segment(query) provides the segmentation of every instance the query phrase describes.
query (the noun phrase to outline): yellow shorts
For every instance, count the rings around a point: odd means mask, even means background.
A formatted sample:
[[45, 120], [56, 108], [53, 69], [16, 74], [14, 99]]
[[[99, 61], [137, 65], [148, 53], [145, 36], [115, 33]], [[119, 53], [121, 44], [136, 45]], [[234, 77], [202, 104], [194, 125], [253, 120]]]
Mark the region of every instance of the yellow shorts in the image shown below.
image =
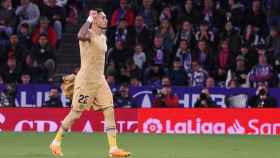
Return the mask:
[[72, 103], [72, 109], [76, 111], [80, 111], [89, 110], [92, 108], [95, 110], [100, 110], [104, 109], [108, 107], [113, 107], [113, 98], [111, 90], [107, 82], [104, 82], [104, 83], [93, 86], [90, 87], [92, 88], [79, 86], [75, 87], [74, 92]]

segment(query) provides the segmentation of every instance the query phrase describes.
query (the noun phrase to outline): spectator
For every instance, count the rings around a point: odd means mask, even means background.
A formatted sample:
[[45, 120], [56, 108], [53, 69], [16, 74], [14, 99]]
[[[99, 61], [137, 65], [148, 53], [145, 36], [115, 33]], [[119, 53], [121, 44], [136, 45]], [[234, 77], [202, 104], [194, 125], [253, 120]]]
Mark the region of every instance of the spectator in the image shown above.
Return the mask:
[[266, 84], [264, 85], [271, 86], [272, 84], [273, 74], [273, 70], [271, 66], [267, 62], [265, 55], [259, 55], [258, 61], [259, 61], [257, 65], [252, 68], [249, 74], [249, 79], [250, 81], [253, 85], [255, 87], [257, 86], [259, 82], [264, 83]]
[[209, 31], [209, 25], [207, 21], [203, 21], [200, 25], [199, 27], [199, 31], [196, 32], [195, 36], [197, 41], [204, 40], [213, 45], [215, 41], [215, 36], [214, 31], [213, 33], [210, 29]]
[[151, 31], [150, 31], [146, 25], [145, 25], [143, 16], [139, 15], [137, 15], [135, 19], [135, 25], [134, 23], [133, 31], [135, 35], [135, 41], [134, 43], [143, 45], [144, 50], [147, 50], [151, 48], [152, 46], [152, 41], [153, 39]]
[[30, 25], [30, 27], [34, 27], [37, 23], [39, 19], [40, 15], [40, 12], [38, 6], [30, 1], [31, 0], [21, 0], [21, 5], [17, 7], [15, 14], [19, 17], [20, 21], [20, 22], [19, 26], [24, 23], [26, 23]]
[[15, 18], [15, 11], [12, 5], [12, 1], [10, 0], [4, 0], [1, 2], [0, 15], [0, 20], [2, 25], [6, 27], [4, 28], [8, 34], [11, 34], [14, 28], [16, 28], [17, 20], [17, 18]]
[[159, 19], [160, 21], [165, 20], [171, 21], [174, 17], [173, 17], [171, 8], [169, 7], [171, 6], [167, 6], [163, 8], [159, 16]]
[[199, 42], [198, 40], [197, 49], [195, 53], [194, 53], [192, 61], [196, 61], [201, 65], [203, 69], [207, 70], [212, 75], [214, 72], [216, 65], [214, 55], [211, 51], [206, 41], [204, 40], [200, 40]]
[[163, 39], [163, 45], [164, 49], [168, 50], [169, 52], [172, 51], [174, 38], [175, 38], [175, 33], [171, 24], [170, 25], [170, 21], [166, 19], [165, 19], [161, 20], [161, 21], [159, 26], [155, 28], [155, 33], [157, 36], [161, 36]]
[[38, 65], [31, 56], [31, 54], [28, 54], [25, 59], [23, 64], [23, 68], [24, 72], [28, 72], [30, 74], [31, 78], [31, 82], [34, 83], [47, 83], [48, 79], [48, 74], [47, 70], [43, 67]]
[[233, 56], [236, 56], [239, 50], [241, 44], [241, 40], [238, 30], [236, 30], [233, 26], [231, 22], [227, 22], [225, 25], [225, 29], [224, 30], [220, 35], [220, 39], [227, 39], [229, 44], [229, 48], [232, 53], [233, 53]]
[[149, 62], [154, 61], [163, 66], [167, 67], [171, 64], [169, 63], [170, 61], [170, 54], [168, 50], [168, 49], [165, 48], [163, 44], [164, 40], [162, 36], [157, 35], [157, 36], [154, 37], [153, 47], [152, 52], [150, 55], [149, 53], [147, 54], [148, 60]]
[[138, 68], [142, 70], [145, 64], [146, 60], [146, 55], [144, 51], [143, 53], [143, 50], [142, 45], [138, 44], [135, 46], [133, 58], [134, 63], [138, 66]]
[[27, 49], [23, 44], [18, 41], [18, 38], [16, 34], [12, 34], [10, 37], [10, 43], [8, 47], [6, 49], [7, 53], [7, 57], [9, 58], [13, 58], [16, 59], [18, 66], [20, 66], [21, 68], [24, 59], [26, 55]]
[[75, 2], [71, 3], [69, 1], [68, 5], [67, 9], [68, 7], [66, 14], [67, 12], [66, 22], [70, 24], [75, 25], [78, 23], [79, 17], [79, 12], [78, 8], [75, 4]]
[[224, 15], [222, 11], [218, 9], [215, 8], [215, 4], [214, 0], [204, 0], [203, 3], [202, 14], [202, 18], [203, 20], [208, 22], [210, 26], [211, 27], [216, 30], [220, 30], [218, 29], [223, 27], [226, 20]]
[[176, 6], [168, 5], [163, 5], [163, 9], [162, 9], [160, 14], [159, 17], [159, 21], [166, 20], [167, 20], [171, 23], [170, 24], [173, 28], [176, 27], [177, 27], [178, 21], [177, 10]]
[[176, 58], [173, 62], [173, 67], [170, 71], [169, 75], [173, 84], [173, 85], [178, 86], [187, 86], [188, 84], [188, 77], [186, 72], [182, 66], [181, 60], [178, 58]]
[[249, 69], [246, 65], [246, 60], [242, 55], [238, 55], [240, 56], [237, 56], [235, 65], [229, 71], [228, 69], [227, 75], [226, 86], [230, 80], [235, 80], [238, 86], [246, 88], [250, 87], [249, 83], [248, 82], [248, 77]]
[[268, 90], [265, 86], [259, 86], [257, 90], [256, 95], [253, 96], [249, 98], [247, 105], [250, 107], [255, 108], [273, 108], [277, 107], [277, 102], [275, 98], [269, 95]]
[[261, 0], [253, 0], [251, 8], [248, 14], [247, 13], [246, 21], [245, 21], [247, 25], [251, 25], [253, 26], [255, 31], [259, 31], [261, 33], [265, 33], [265, 32], [267, 28], [267, 22], [265, 13], [262, 11], [261, 4], [262, 3]]
[[216, 85], [215, 81], [213, 77], [209, 77], [206, 79], [205, 88], [209, 89], [210, 88], [215, 88], [216, 86]]
[[116, 108], [135, 108], [136, 106], [134, 105], [132, 97], [129, 94], [129, 90], [128, 85], [124, 84], [122, 84], [119, 89], [119, 91], [116, 95], [115, 93], [114, 100], [114, 104]]
[[116, 41], [115, 41], [114, 47], [110, 48], [112, 49], [109, 49], [108, 53], [108, 58], [110, 64], [112, 62], [116, 65], [116, 69], [120, 69], [119, 68], [124, 66], [126, 60], [131, 58], [132, 56], [132, 55], [125, 46], [124, 41], [122, 40], [118, 40]]
[[158, 91], [156, 91], [154, 92], [155, 98], [153, 101], [153, 103], [152, 107], [157, 108], [179, 108], [179, 99], [177, 95], [173, 93], [172, 88], [170, 85], [163, 85], [163, 87]]
[[242, 44], [240, 50], [239, 55], [243, 56], [247, 62], [248, 65], [247, 65], [250, 70], [254, 64], [255, 66], [258, 62], [258, 54], [256, 53], [251, 49], [250, 48], [250, 47], [245, 44]]
[[116, 80], [114, 75], [107, 75], [106, 78], [106, 80], [108, 84], [111, 88], [116, 85]]
[[38, 44], [39, 38], [41, 34], [46, 34], [50, 45], [53, 48], [55, 48], [57, 44], [57, 35], [55, 31], [52, 26], [49, 25], [49, 19], [48, 21], [47, 17], [41, 17], [40, 22], [40, 24], [35, 29], [32, 34], [32, 40], [33, 44]]
[[130, 86], [133, 87], [141, 87], [142, 85], [141, 81], [137, 78], [135, 77], [131, 77], [130, 80]]
[[134, 11], [132, 10], [127, 2], [127, 0], [120, 0], [119, 3], [120, 7], [115, 10], [114, 11], [112, 15], [111, 22], [111, 26], [117, 26], [122, 18], [124, 18], [125, 19], [128, 26], [132, 26], [134, 24], [134, 20], [135, 16]]
[[132, 59], [128, 60], [127, 60], [126, 64], [126, 68], [129, 74], [129, 77], [134, 77], [140, 79], [142, 79], [142, 75], [141, 71], [137, 65], [136, 65]]
[[163, 76], [161, 80], [161, 84], [162, 88], [164, 86], [171, 86], [172, 85], [171, 80], [172, 79], [168, 76]]
[[16, 95], [16, 85], [14, 84], [6, 84], [4, 89], [1, 93], [0, 91], [0, 107], [15, 107]]
[[225, 87], [230, 89], [233, 88], [237, 88], [238, 86], [237, 85], [237, 81], [234, 79], [232, 79], [227, 82], [227, 87]]
[[180, 60], [183, 65], [184, 70], [187, 72], [191, 71], [192, 55], [192, 53], [189, 47], [189, 45], [187, 41], [185, 40], [181, 40], [179, 45], [179, 49], [178, 47], [176, 54], [176, 57], [180, 59]]
[[244, 23], [245, 7], [244, 5], [237, 0], [228, 0], [229, 9], [227, 11], [226, 15], [227, 21], [231, 21], [233, 26], [238, 28], [240, 31], [243, 27]]
[[268, 52], [264, 44], [260, 44], [255, 47], [257, 55], [259, 56], [260, 55], [266, 55], [268, 63], [269, 62], [270, 62], [272, 58], [272, 54]]
[[56, 32], [57, 36], [57, 40], [60, 41], [62, 37], [63, 26], [65, 22], [66, 13], [64, 8], [57, 5], [56, 0], [48, 0], [48, 4], [43, 6], [42, 12], [42, 16], [43, 16], [47, 17], [50, 21], [50, 25], [53, 27]]
[[32, 51], [32, 55], [34, 60], [38, 65], [43, 67], [47, 69], [48, 73], [50, 76], [53, 75], [53, 74], [55, 70], [55, 58], [54, 51], [50, 46], [48, 42], [48, 39], [46, 34], [41, 34], [39, 38], [39, 43], [33, 47], [31, 51]]
[[9, 37], [11, 33], [11, 32], [8, 31], [10, 30], [7, 30], [5, 25], [2, 21], [2, 25], [0, 21], [0, 47], [4, 48], [8, 46], [9, 42]]
[[134, 32], [133, 32], [132, 28], [127, 26], [127, 23], [125, 18], [121, 18], [120, 21], [117, 26], [111, 27], [108, 32], [108, 35], [109, 39], [112, 39], [108, 42], [110, 42], [110, 46], [111, 45], [117, 41], [121, 41], [123, 42], [125, 47], [128, 48], [132, 49], [135, 41], [133, 40], [134, 36]]
[[185, 20], [187, 21], [183, 21], [181, 26], [175, 37], [175, 38], [174, 42], [176, 47], [178, 46], [181, 40], [184, 40], [188, 42], [189, 46], [189, 48], [194, 49], [194, 47], [196, 43], [195, 34], [194, 34], [192, 25], [189, 21]]
[[275, 60], [279, 60], [280, 56], [280, 32], [276, 26], [272, 26], [270, 31], [270, 35], [266, 38], [266, 49], [267, 47], [269, 51], [272, 55], [273, 53], [273, 57]]
[[21, 75], [21, 79], [20, 83], [23, 85], [27, 85], [30, 84], [31, 78], [31, 76], [27, 73], [22, 73]]
[[280, 28], [280, 5], [279, 0], [266, 0], [265, 2], [267, 10], [267, 17], [268, 23], [270, 26], [274, 25], [278, 27], [278, 31]]
[[118, 83], [122, 83], [127, 84], [130, 82], [130, 78], [131, 76], [129, 70], [126, 66], [122, 66], [122, 68], [121, 66], [117, 75]]
[[165, 74], [165, 72], [162, 67], [161, 64], [160, 64], [156, 62], [155, 61], [152, 65], [152, 66], [146, 68], [144, 72], [144, 76], [143, 79], [145, 84], [152, 85], [159, 85], [161, 79]]
[[108, 76], [109, 75], [116, 76], [117, 74], [116, 64], [113, 62], [111, 62], [107, 64], [106, 65], [105, 75]]
[[218, 67], [216, 74], [215, 73], [215, 78], [219, 86], [225, 86], [225, 83], [224, 83], [226, 80], [227, 71], [231, 68], [232, 64], [232, 60], [233, 56], [229, 49], [229, 44], [227, 40], [223, 40], [225, 41], [221, 41], [221, 42], [217, 59], [217, 69]]
[[6, 93], [7, 93], [4, 89], [1, 93], [0, 91], [0, 107], [7, 107], [15, 105], [11, 103], [10, 104], [9, 99]]
[[264, 39], [260, 36], [256, 30], [256, 27], [255, 27], [251, 25], [247, 25], [244, 31], [242, 38], [242, 43], [243, 43], [249, 46], [250, 47], [254, 47], [258, 45], [259, 44], [264, 42]]
[[32, 40], [31, 29], [30, 29], [28, 24], [24, 23], [20, 26], [20, 27], [17, 33], [17, 35], [19, 42], [20, 43], [26, 47], [26, 48], [30, 50], [32, 46]]
[[179, 11], [180, 11], [179, 14], [179, 20], [180, 22], [187, 21], [190, 23], [194, 24], [195, 25], [199, 25], [201, 18], [200, 12], [198, 11], [196, 7], [193, 3], [194, 3], [193, 0], [185, 0], [184, 6], [183, 4], [182, 6]]
[[50, 89], [49, 96], [49, 100], [46, 101], [43, 105], [43, 107], [48, 107], [52, 108], [57, 107], [62, 107], [62, 103], [60, 98], [59, 91], [57, 88], [53, 87]]
[[7, 60], [7, 64], [6, 66], [2, 68], [1, 72], [4, 79], [5, 83], [17, 83], [19, 80], [21, 71], [19, 66], [18, 65], [17, 60], [16, 62], [15, 58], [10, 58]]
[[192, 64], [192, 70], [188, 75], [190, 79], [190, 83], [189, 85], [193, 87], [203, 87], [205, 84], [206, 79], [208, 78], [208, 74], [207, 71], [204, 70], [197, 61], [193, 61]]
[[142, 5], [138, 12], [138, 14], [142, 16], [144, 18], [144, 22], [149, 29], [151, 30], [156, 26], [158, 14], [157, 11], [153, 8], [152, 4], [154, 0], [142, 0]]
[[195, 108], [215, 108], [218, 106], [216, 106], [214, 101], [212, 99], [209, 93], [209, 90], [205, 88], [203, 89], [202, 90], [197, 100], [194, 105]]

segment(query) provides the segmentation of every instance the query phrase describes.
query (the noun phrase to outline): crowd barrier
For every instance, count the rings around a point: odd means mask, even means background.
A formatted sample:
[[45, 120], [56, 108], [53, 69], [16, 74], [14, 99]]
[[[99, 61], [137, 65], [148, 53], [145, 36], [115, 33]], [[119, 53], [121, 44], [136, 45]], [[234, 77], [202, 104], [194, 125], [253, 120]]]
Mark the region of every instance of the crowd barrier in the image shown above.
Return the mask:
[[[197, 134], [242, 135], [280, 135], [280, 109], [154, 109], [142, 108], [140, 109], [116, 109], [116, 121], [119, 134], [120, 133], [130, 132], [135, 133], [139, 133], [176, 134]], [[33, 131], [38, 132], [56, 132], [63, 119], [70, 110], [67, 108], [0, 108], [0, 132], [10, 131], [19, 132]], [[89, 111], [85, 111], [80, 120], [77, 121], [71, 129], [70, 131], [91, 133], [98, 132], [104, 132], [104, 127], [103, 116], [101, 112]]]
[[[47, 85], [41, 84], [33, 84], [29, 85], [17, 85], [16, 104], [17, 107], [41, 107], [43, 103], [49, 99], [49, 90], [51, 86], [46, 84]], [[236, 88], [232, 89], [222, 88], [211, 88], [210, 93], [212, 98], [216, 104], [222, 107], [226, 107], [226, 98], [232, 95], [243, 94], [246, 103], [246, 98], [248, 98], [256, 93], [256, 89], [252, 88]], [[154, 97], [153, 91], [158, 88], [150, 86], [142, 86], [140, 87], [130, 87], [130, 94], [132, 97], [133, 104], [138, 105], [145, 108], [151, 108]], [[179, 98], [179, 106], [188, 108], [193, 106], [195, 103], [201, 92], [201, 88], [193, 87], [194, 88], [186, 87], [178, 87], [174, 86], [173, 91]], [[280, 88], [270, 88], [269, 91], [270, 95], [274, 97], [277, 101], [277, 105], [280, 105]], [[61, 101], [65, 107], [68, 101], [65, 96], [61, 95]], [[110, 86], [113, 92], [117, 91], [118, 87], [116, 86]], [[0, 91], [3, 90], [4, 86], [0, 84]], [[239, 100], [242, 102], [237, 104], [242, 104], [243, 101]]]

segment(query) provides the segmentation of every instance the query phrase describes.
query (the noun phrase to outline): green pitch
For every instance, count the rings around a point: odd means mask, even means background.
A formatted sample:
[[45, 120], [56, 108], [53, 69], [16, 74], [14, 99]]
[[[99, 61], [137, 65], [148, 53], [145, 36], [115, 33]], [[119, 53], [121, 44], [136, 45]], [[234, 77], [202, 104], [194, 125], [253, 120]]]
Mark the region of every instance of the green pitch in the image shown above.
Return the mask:
[[[177, 135], [152, 135], [130, 134], [123, 134], [119, 136], [119, 143], [121, 147], [127, 149], [133, 153], [132, 158], [280, 158], [280, 137], [274, 136], [212, 136], [199, 136]], [[42, 133], [38, 134], [34, 133], [0, 133], [0, 158], [52, 158], [48, 146], [54, 135], [53, 133], [51, 134]], [[102, 134], [84, 134], [73, 133], [69, 134], [66, 134], [63, 145], [64, 157], [67, 158], [107, 158], [107, 152], [106, 135]]]

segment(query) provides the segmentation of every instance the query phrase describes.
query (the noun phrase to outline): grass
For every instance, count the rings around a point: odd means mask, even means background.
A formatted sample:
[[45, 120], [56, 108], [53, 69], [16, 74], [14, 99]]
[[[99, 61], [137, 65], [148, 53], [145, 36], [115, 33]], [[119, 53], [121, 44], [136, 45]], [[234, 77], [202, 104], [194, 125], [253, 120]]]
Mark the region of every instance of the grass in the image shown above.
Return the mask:
[[[132, 158], [280, 158], [280, 137], [274, 136], [209, 136], [187, 135], [153, 135], [131, 134], [123, 134], [118, 137], [122, 148], [127, 149], [133, 153]], [[49, 151], [48, 146], [54, 135], [54, 133], [0, 133], [0, 158], [50, 158], [52, 157]], [[95, 134], [68, 133], [65, 137], [63, 144], [64, 158], [107, 158], [107, 146], [106, 135], [101, 133]]]

